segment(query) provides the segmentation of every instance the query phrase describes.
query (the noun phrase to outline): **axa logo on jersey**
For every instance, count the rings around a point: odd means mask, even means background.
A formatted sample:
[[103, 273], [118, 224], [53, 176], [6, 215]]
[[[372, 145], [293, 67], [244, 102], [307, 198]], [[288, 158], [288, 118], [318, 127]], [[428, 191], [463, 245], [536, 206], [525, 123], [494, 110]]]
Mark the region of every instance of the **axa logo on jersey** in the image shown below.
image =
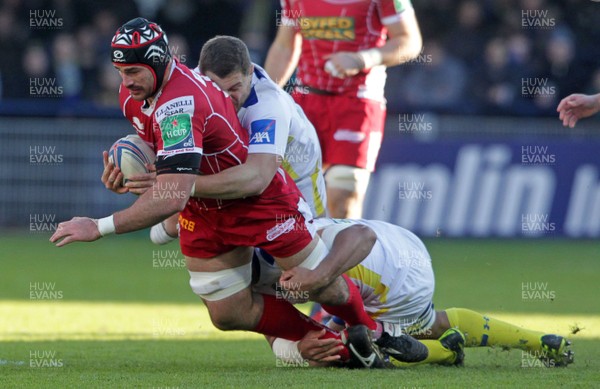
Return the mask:
[[273, 119], [264, 119], [260, 120], [257, 120], [251, 123], [251, 131], [249, 144], [274, 144], [275, 140], [275, 135], [276, 121]]

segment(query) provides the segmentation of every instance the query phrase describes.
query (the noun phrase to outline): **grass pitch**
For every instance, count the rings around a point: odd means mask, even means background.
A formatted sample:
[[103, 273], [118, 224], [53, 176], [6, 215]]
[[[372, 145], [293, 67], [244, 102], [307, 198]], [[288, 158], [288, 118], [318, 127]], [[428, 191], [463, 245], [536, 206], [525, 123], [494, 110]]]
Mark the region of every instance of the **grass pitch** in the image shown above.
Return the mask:
[[548, 240], [519, 241], [433, 240], [426, 242], [433, 257], [436, 276], [436, 308], [467, 307], [530, 328], [567, 335], [574, 341], [575, 363], [565, 369], [544, 369], [517, 350], [508, 352], [497, 349], [467, 349], [464, 369], [422, 365], [411, 369], [384, 371], [356, 371], [332, 369], [293, 368], [278, 366], [266, 342], [258, 335], [245, 332], [220, 332], [213, 327], [201, 302], [189, 289], [187, 272], [176, 244], [161, 247], [153, 246], [144, 235], [111, 237], [89, 244], [77, 244], [59, 249], [47, 242], [47, 235], [5, 235], [0, 240], [2, 250], [0, 294], [0, 388], [68, 388], [157, 387], [184, 388], [207, 387], [287, 387], [409, 388], [518, 387], [598, 387], [600, 380], [600, 304], [598, 300], [598, 282], [600, 271], [600, 242]]

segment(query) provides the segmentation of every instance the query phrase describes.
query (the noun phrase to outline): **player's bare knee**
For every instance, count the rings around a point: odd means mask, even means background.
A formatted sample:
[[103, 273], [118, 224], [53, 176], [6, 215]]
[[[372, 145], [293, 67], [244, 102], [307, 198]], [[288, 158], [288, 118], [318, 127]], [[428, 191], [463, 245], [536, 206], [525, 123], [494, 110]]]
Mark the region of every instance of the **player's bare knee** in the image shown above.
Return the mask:
[[329, 212], [329, 216], [335, 218], [347, 218], [349, 212], [353, 205], [356, 194], [352, 192], [347, 191], [343, 189], [333, 188], [328, 188], [328, 200], [327, 207]]
[[211, 321], [214, 326], [218, 329], [222, 331], [242, 330], [246, 330], [251, 329], [241, 319], [240, 315], [233, 315], [232, 312], [227, 312], [219, 311], [213, 314], [213, 311], [209, 310]]

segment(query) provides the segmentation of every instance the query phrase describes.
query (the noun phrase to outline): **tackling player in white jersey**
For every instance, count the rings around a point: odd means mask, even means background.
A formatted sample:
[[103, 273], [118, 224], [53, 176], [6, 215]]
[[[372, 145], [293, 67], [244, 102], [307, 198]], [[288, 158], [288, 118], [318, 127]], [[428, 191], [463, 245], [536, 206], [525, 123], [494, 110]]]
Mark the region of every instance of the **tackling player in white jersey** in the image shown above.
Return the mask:
[[294, 180], [311, 209], [315, 217], [324, 216], [326, 199], [325, 182], [322, 173], [321, 147], [314, 127], [307, 118], [302, 110], [286, 92], [269, 78], [265, 70], [251, 62], [246, 46], [240, 39], [229, 36], [218, 36], [205, 43], [201, 51], [199, 67], [195, 71], [200, 71], [210, 78], [222, 89], [230, 95], [238, 112], [238, 117], [243, 127], [250, 131], [249, 154], [266, 154], [264, 163], [253, 167], [250, 160], [246, 163], [249, 176], [257, 173], [249, 172], [253, 168], [264, 170], [268, 165], [269, 160], [281, 165]]
[[[196, 188], [205, 187], [205, 192], [199, 193], [197, 189], [195, 196], [219, 198], [240, 198], [260, 194], [270, 182], [280, 166], [284, 168], [295, 182], [309, 206], [314, 217], [326, 216], [326, 191], [322, 168], [321, 150], [315, 129], [302, 110], [284, 90], [271, 80], [262, 68], [252, 63], [246, 45], [240, 39], [229, 36], [218, 36], [206, 42], [201, 51], [199, 65], [195, 70], [209, 77], [224, 91], [229, 94], [236, 108], [240, 122], [250, 133], [248, 160], [237, 169], [230, 169], [212, 177], [207, 176], [205, 184]], [[150, 235], [155, 243], [166, 243], [176, 237], [176, 218], [172, 218], [167, 221], [153, 227]]]
[[[573, 362], [573, 354], [569, 348], [570, 342], [561, 336], [525, 329], [464, 308], [452, 308], [441, 311], [435, 311], [432, 303], [435, 281], [429, 253], [421, 240], [409, 230], [381, 221], [320, 218], [312, 222], [319, 230], [323, 241], [331, 251], [338, 234], [351, 226], [359, 225], [366, 226], [376, 234], [377, 240], [362, 262], [344, 273], [358, 286], [367, 312], [373, 319], [383, 323], [387, 333], [396, 334], [402, 331], [422, 340], [429, 350], [429, 355], [424, 363], [462, 364], [464, 356], [462, 346], [498, 346], [522, 349], [541, 359], [548, 366], [564, 366]], [[318, 334], [310, 334], [299, 342], [270, 339], [276, 356], [286, 356], [291, 363], [309, 359], [325, 362], [335, 360], [330, 341], [318, 339]], [[321, 268], [318, 275], [305, 269], [295, 268], [282, 273], [270, 258], [260, 257], [253, 260], [260, 264], [260, 276], [253, 287], [263, 293], [273, 292], [271, 285], [279, 279], [286, 279], [288, 283], [310, 289], [315, 279], [335, 276], [334, 271], [330, 274]], [[385, 336], [383, 341], [377, 341], [385, 353]], [[408, 365], [394, 360], [395, 365], [404, 366]]]

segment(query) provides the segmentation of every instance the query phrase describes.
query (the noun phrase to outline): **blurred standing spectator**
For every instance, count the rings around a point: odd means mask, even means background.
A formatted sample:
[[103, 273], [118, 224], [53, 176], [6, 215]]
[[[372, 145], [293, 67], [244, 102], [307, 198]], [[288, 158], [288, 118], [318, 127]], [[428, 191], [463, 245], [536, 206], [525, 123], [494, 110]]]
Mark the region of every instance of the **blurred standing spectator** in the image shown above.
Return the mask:
[[93, 100], [100, 106], [105, 107], [119, 107], [119, 101], [118, 96], [114, 90], [118, 90], [122, 81], [117, 71], [116, 72], [111, 62], [106, 62], [98, 69], [98, 86]]
[[[51, 61], [44, 47], [39, 42], [32, 42], [27, 45], [22, 59], [22, 64], [20, 67], [25, 71], [19, 79], [17, 88], [12, 93], [12, 97], [21, 98], [33, 98], [46, 97], [45, 91], [42, 84], [48, 82], [54, 82], [55, 77], [51, 69]], [[34, 85], [34, 89], [30, 88]]]
[[190, 52], [187, 40], [183, 35], [174, 33], [169, 35], [169, 41], [168, 45], [172, 56], [176, 58], [183, 64], [191, 68], [197, 67], [196, 66], [199, 55], [195, 55], [192, 59]]
[[521, 32], [516, 32], [509, 36], [506, 43], [507, 47], [507, 54], [509, 58], [509, 63], [521, 74], [525, 75], [534, 72], [536, 68], [539, 68], [539, 63], [534, 62], [533, 57], [533, 43], [527, 35]]
[[6, 6], [0, 9], [0, 51], [3, 55], [0, 55], [0, 99], [5, 98], [13, 98], [21, 96], [18, 89], [22, 87], [23, 75], [21, 60], [26, 36], [22, 28], [19, 28], [14, 12]]
[[98, 89], [98, 76], [99, 62], [100, 55], [97, 48], [98, 44], [97, 36], [94, 32], [94, 28], [90, 25], [84, 25], [78, 30], [76, 35], [78, 51], [78, 58], [80, 67], [80, 71], [82, 75], [82, 94], [86, 100], [91, 101], [95, 99], [95, 95]]
[[586, 93], [591, 94], [595, 94], [600, 93], [600, 67], [593, 72], [587, 87], [584, 89]]
[[474, 0], [467, 0], [460, 3], [456, 17], [457, 24], [451, 28], [449, 34], [440, 34], [440, 36], [445, 36], [444, 47], [452, 54], [457, 57], [469, 66], [473, 66], [476, 61], [489, 36], [490, 31], [484, 25], [484, 15], [483, 4]]
[[466, 68], [462, 62], [448, 53], [437, 41], [429, 41], [424, 48], [424, 55], [419, 56], [407, 77], [402, 87], [409, 108], [417, 110], [432, 110], [444, 112], [468, 112], [469, 107], [464, 105], [464, 94], [467, 78]]
[[274, 37], [276, 32], [276, 23], [271, 22], [276, 19], [276, 12], [279, 1], [275, 0], [254, 0], [248, 4], [241, 22], [240, 29], [240, 37], [246, 44], [248, 48], [252, 62], [259, 64], [263, 63], [270, 43]]
[[505, 40], [500, 38], [495, 38], [486, 44], [483, 54], [483, 57], [474, 70], [471, 79], [471, 87], [470, 93], [474, 98], [472, 103], [477, 105], [478, 109], [482, 112], [488, 114], [500, 114], [509, 112], [513, 106], [519, 92], [519, 78], [512, 70], [509, 60], [507, 46]]
[[96, 13], [93, 18], [93, 26], [96, 37], [96, 54], [102, 57], [98, 58], [105, 58], [110, 57], [110, 47], [103, 43], [111, 40], [118, 27], [121, 20], [127, 20], [120, 15], [118, 16], [108, 9], [103, 9]]
[[579, 67], [575, 61], [576, 57], [576, 46], [571, 33], [566, 28], [561, 28], [554, 31], [551, 35], [545, 46], [545, 56], [544, 67], [542, 70], [542, 76], [547, 78], [555, 82], [561, 95], [568, 95], [584, 88], [586, 79], [586, 74], [580, 71]]
[[54, 40], [52, 49], [53, 65], [54, 72], [57, 78], [57, 84], [62, 87], [63, 97], [70, 102], [77, 100], [81, 97], [82, 87], [82, 76], [78, 59], [78, 48], [77, 43], [73, 35], [64, 33], [60, 33]]

